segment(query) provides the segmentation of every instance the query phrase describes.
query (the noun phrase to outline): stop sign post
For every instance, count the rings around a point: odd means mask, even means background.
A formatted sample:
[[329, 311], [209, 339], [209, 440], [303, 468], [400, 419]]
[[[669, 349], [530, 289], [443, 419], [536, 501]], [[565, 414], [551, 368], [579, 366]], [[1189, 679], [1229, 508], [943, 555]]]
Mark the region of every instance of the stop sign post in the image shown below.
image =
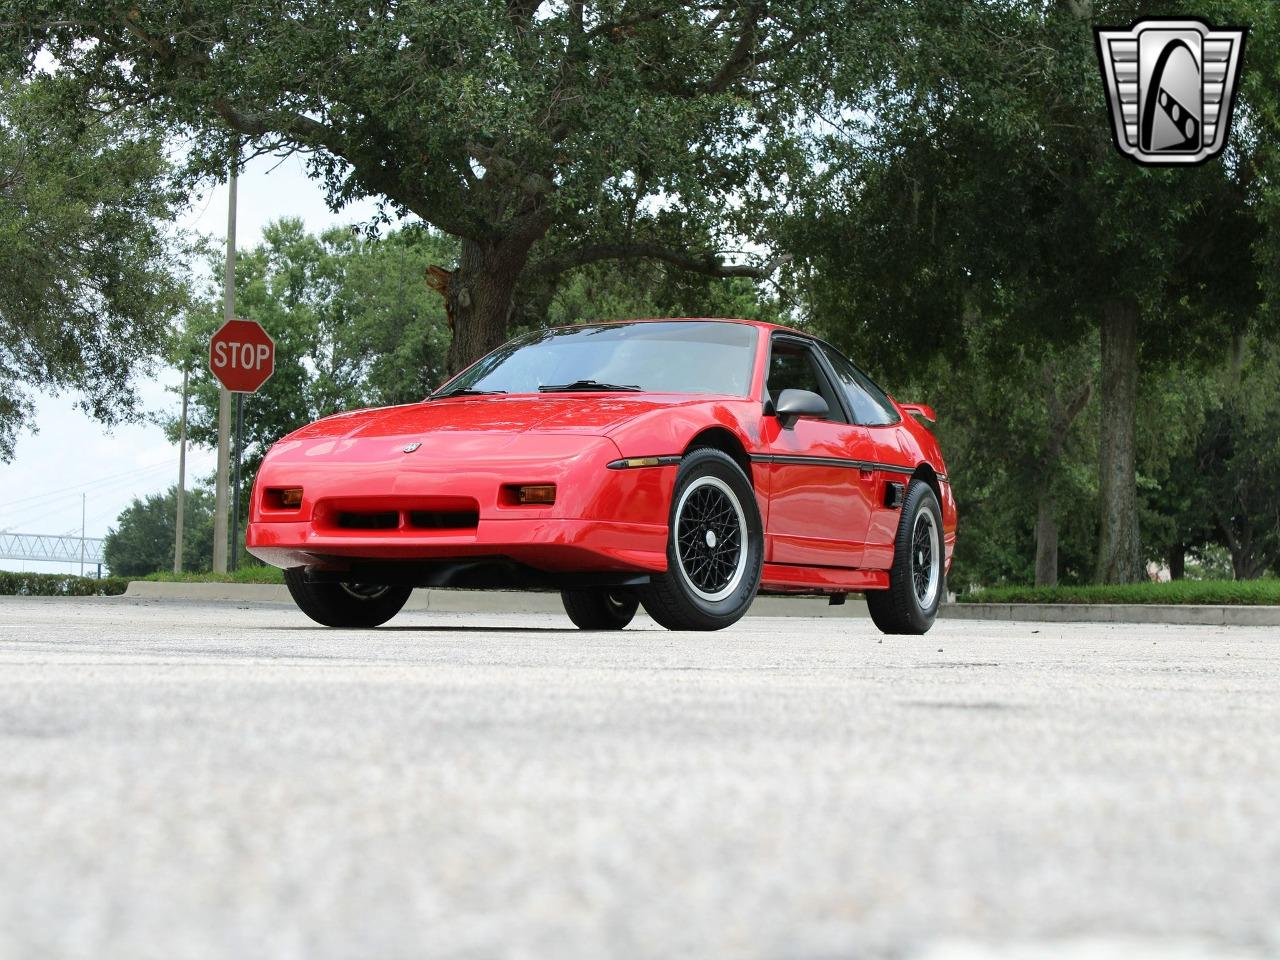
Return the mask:
[[226, 390], [235, 393], [254, 393], [272, 376], [274, 368], [274, 342], [258, 322], [245, 319], [233, 318], [225, 322], [213, 336], [210, 342], [210, 369]]
[[238, 527], [240, 508], [240, 473], [242, 446], [243, 394], [256, 392], [271, 376], [274, 370], [274, 342], [261, 325], [253, 320], [232, 318], [225, 321], [210, 340], [210, 370], [226, 390], [235, 394], [235, 437], [231, 551], [231, 570], [237, 569], [239, 540]]

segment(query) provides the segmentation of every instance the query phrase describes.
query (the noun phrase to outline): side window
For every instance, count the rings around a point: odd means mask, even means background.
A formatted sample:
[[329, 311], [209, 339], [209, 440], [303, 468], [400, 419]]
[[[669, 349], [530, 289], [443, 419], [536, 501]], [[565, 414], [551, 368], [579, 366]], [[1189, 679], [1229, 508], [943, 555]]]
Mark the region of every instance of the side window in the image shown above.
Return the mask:
[[856, 423], [871, 426], [898, 423], [899, 416], [885, 393], [849, 360], [829, 346], [823, 343], [822, 348], [837, 376], [850, 406]]
[[788, 389], [805, 390], [817, 394], [826, 400], [829, 410], [828, 421], [846, 422], [842, 407], [829, 380], [821, 368], [812, 348], [806, 344], [786, 339], [774, 339], [771, 345], [770, 363], [766, 385], [770, 399], [776, 401], [782, 391]]

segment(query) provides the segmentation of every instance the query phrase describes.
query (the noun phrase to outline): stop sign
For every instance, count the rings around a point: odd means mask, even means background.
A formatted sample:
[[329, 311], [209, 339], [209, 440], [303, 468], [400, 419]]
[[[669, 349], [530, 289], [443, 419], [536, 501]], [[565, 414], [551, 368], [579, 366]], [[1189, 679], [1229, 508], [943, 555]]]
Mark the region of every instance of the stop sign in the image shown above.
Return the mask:
[[210, 370], [226, 389], [232, 392], [254, 393], [272, 376], [274, 366], [274, 342], [258, 322], [245, 319], [230, 319], [223, 324], [213, 336], [210, 343]]

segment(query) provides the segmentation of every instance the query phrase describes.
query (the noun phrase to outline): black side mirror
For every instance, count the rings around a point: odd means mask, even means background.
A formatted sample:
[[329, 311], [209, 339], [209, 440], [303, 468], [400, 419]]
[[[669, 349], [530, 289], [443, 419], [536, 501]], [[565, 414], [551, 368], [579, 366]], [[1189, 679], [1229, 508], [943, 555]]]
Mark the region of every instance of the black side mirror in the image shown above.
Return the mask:
[[779, 394], [773, 413], [779, 420], [783, 429], [791, 429], [799, 418], [804, 417], [826, 418], [829, 413], [829, 405], [820, 395], [809, 391], [797, 389], [785, 389]]

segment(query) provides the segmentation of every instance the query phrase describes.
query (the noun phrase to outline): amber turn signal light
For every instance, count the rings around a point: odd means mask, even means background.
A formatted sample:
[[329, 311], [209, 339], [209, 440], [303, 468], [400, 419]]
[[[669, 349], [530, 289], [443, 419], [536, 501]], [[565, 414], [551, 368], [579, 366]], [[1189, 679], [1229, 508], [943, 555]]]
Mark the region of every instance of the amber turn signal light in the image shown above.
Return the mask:
[[303, 497], [303, 488], [286, 488], [278, 491], [280, 505], [285, 508], [297, 508], [301, 506]]
[[530, 504], [549, 505], [555, 503], [556, 489], [555, 485], [547, 484], [543, 485], [527, 485], [516, 487], [517, 498], [520, 504]]

